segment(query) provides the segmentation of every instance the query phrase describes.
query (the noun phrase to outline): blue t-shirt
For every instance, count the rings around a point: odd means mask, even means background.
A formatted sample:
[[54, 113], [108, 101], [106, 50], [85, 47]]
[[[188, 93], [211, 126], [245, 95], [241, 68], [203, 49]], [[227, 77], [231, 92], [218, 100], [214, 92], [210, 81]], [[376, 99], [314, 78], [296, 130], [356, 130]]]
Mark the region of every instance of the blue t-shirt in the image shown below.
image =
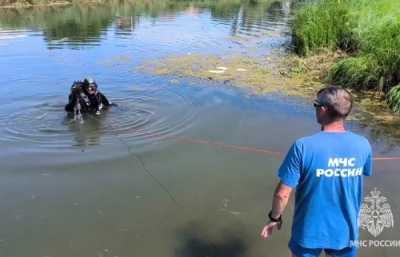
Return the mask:
[[359, 235], [358, 218], [362, 201], [363, 191], [363, 175], [368, 176], [372, 175], [372, 154], [371, 147], [367, 139], [351, 132], [323, 132], [299, 139], [293, 144], [279, 170], [278, 174], [283, 184], [296, 189], [295, 200], [295, 209], [292, 228], [292, 240], [303, 247], [309, 248], [341, 249], [350, 246], [350, 240], [357, 240]]

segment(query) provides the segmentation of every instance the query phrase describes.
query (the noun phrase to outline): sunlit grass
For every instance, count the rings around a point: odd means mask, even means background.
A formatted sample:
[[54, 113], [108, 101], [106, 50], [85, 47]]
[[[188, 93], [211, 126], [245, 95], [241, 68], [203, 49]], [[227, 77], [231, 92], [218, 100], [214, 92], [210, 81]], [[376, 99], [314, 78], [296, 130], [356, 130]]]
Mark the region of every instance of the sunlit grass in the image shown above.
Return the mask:
[[381, 72], [380, 73], [379, 67], [375, 58], [368, 56], [361, 56], [359, 57], [352, 57], [346, 58], [333, 65], [330, 71], [328, 76], [330, 81], [334, 81], [338, 84], [343, 85], [357, 89], [367, 89], [374, 88], [379, 81]]
[[353, 40], [348, 12], [346, 4], [337, 2], [337, 0], [320, 0], [316, 1], [307, 1], [296, 12], [293, 31], [293, 37], [295, 41], [296, 50], [299, 54], [306, 55], [320, 48], [329, 48], [333, 49], [341, 47], [342, 48], [350, 48]]
[[400, 112], [400, 85], [398, 85], [391, 88], [387, 95], [387, 99], [386, 99], [389, 106], [392, 110], [396, 112]]
[[302, 2], [297, 11], [295, 17], [293, 33], [297, 52], [304, 55], [310, 54], [314, 51], [321, 48], [328, 48], [333, 50], [340, 49], [349, 53], [349, 58], [341, 61], [334, 65], [330, 73], [329, 78], [332, 83], [359, 89], [375, 89], [387, 92], [395, 85], [400, 84], [400, 0], [315, 0]]

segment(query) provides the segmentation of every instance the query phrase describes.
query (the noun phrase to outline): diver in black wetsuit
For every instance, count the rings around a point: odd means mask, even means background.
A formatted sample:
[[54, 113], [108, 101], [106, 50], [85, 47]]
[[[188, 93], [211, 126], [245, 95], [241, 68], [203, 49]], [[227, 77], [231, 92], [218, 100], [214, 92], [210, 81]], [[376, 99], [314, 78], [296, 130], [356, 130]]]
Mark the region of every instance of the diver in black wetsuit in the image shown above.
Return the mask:
[[95, 113], [96, 115], [100, 115], [102, 110], [110, 106], [111, 104], [105, 96], [98, 90], [98, 86], [96, 82], [92, 79], [85, 79], [82, 81], [75, 81], [71, 87], [71, 92], [69, 95], [69, 99], [68, 103], [65, 107], [65, 111], [74, 114], [74, 118], [76, 116], [80, 117], [82, 113]]

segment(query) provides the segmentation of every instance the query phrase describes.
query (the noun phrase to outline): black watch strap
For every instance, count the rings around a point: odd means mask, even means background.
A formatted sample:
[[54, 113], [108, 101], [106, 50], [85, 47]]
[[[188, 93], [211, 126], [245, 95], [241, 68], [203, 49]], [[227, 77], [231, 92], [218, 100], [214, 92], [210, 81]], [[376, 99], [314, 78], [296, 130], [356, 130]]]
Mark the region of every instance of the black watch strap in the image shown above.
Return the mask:
[[272, 215], [272, 209], [268, 214], [268, 216], [270, 220], [270, 221], [275, 222], [282, 223], [282, 215], [279, 216], [279, 218], [273, 218]]

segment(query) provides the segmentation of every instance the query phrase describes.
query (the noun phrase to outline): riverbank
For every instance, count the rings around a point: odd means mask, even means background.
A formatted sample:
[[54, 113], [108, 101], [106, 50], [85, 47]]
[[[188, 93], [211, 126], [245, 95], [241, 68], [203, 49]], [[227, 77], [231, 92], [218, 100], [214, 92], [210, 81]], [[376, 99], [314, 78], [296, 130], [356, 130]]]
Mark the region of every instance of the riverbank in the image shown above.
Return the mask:
[[334, 51], [340, 50], [346, 53], [344, 57], [337, 60], [331, 67], [323, 79], [328, 82], [361, 91], [378, 91], [381, 95], [378, 101], [387, 102], [389, 107], [394, 111], [400, 111], [400, 14], [400, 2], [393, 0], [379, 0], [375, 1], [361, 0], [348, 0], [344, 1], [332, 0], [317, 0], [313, 1], [300, 2], [296, 7], [295, 18], [293, 24], [293, 38], [296, 51], [300, 56], [312, 56], [317, 50], [322, 48]]
[[[276, 94], [306, 98], [311, 102], [317, 90], [327, 85], [326, 78], [334, 65], [342, 59], [348, 58], [348, 54], [340, 50], [334, 51], [327, 49], [321, 49], [308, 56], [304, 57], [280, 51], [275, 52], [267, 57], [259, 57], [240, 55], [225, 57], [210, 55], [191, 54], [179, 56], [174, 56], [145, 62], [139, 69], [144, 72], [162, 76], [171, 76], [171, 85], [177, 84], [180, 77], [184, 78], [188, 77], [206, 81], [211, 83], [215, 81], [217, 86], [223, 84], [246, 88], [255, 94]], [[363, 126], [368, 127], [378, 136], [382, 134], [389, 135], [396, 139], [400, 139], [400, 131], [396, 130], [400, 122], [400, 118], [391, 111], [385, 102], [383, 92], [349, 89], [355, 97], [355, 109], [349, 119], [357, 121]]]

